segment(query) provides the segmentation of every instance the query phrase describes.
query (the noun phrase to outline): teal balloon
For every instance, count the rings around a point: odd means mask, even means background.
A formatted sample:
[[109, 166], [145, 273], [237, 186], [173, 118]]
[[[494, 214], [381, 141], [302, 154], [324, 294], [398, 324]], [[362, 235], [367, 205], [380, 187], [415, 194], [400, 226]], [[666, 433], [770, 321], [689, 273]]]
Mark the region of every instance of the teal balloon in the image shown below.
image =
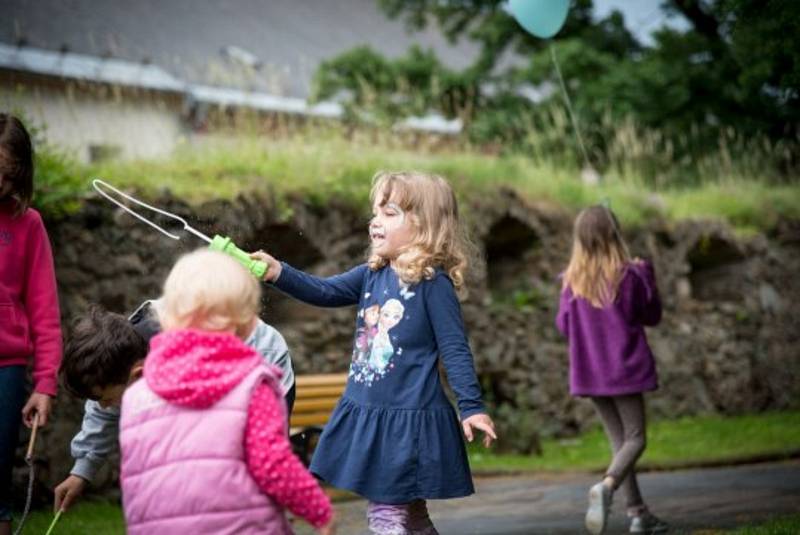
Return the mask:
[[509, 5], [510, 11], [522, 27], [530, 33], [540, 38], [547, 39], [557, 34], [563, 26], [566, 19], [569, 7], [569, 0], [510, 0]]

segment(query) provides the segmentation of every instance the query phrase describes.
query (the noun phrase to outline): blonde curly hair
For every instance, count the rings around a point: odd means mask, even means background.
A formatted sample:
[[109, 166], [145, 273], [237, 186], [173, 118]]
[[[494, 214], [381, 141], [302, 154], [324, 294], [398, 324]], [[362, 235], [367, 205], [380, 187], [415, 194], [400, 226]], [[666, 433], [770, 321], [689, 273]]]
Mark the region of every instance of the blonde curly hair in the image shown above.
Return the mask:
[[[417, 284], [423, 279], [432, 279], [436, 268], [441, 268], [447, 273], [460, 295], [466, 295], [465, 278], [472, 263], [475, 249], [459, 221], [457, 200], [451, 187], [443, 177], [417, 172], [392, 172], [380, 171], [373, 177], [370, 198], [373, 205], [383, 206], [391, 202], [398, 205], [406, 214], [412, 226], [412, 238], [394, 260], [393, 267], [404, 284]], [[371, 252], [367, 263], [371, 270], [377, 270], [389, 264], [389, 259]]]

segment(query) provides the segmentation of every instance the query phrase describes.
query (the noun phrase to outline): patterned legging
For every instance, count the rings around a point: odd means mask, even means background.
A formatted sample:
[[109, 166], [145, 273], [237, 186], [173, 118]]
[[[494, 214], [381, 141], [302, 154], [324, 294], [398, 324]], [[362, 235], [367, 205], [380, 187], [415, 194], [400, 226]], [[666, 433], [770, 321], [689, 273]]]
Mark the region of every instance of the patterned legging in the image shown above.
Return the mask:
[[425, 500], [419, 499], [408, 504], [392, 505], [369, 502], [367, 509], [367, 520], [370, 533], [377, 535], [439, 535], [429, 517]]

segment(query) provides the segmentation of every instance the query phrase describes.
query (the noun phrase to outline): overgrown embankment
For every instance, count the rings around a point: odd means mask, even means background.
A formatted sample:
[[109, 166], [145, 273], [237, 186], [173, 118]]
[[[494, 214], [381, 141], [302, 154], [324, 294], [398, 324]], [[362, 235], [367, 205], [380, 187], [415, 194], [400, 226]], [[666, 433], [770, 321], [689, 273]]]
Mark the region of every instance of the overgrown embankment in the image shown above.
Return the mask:
[[[800, 363], [796, 357], [800, 312], [793, 296], [800, 295], [800, 226], [796, 219], [782, 218], [767, 231], [741, 236], [720, 221], [672, 221], [661, 218], [628, 226], [626, 232], [634, 254], [654, 258], [665, 309], [663, 324], [648, 333], [659, 364], [661, 389], [650, 397], [651, 414], [658, 419], [701, 413], [734, 414], [796, 406], [800, 395]], [[486, 189], [479, 194], [466, 190], [461, 201], [475, 239], [486, 257], [486, 276], [474, 281], [463, 308], [485, 396], [505, 436], [501, 447], [523, 452], [535, 450], [539, 436], [567, 436], [596, 423], [590, 404], [568, 396], [566, 346], [553, 326], [558, 290], [556, 277], [568, 258], [572, 211], [548, 203], [534, 202], [509, 188]], [[144, 299], [158, 295], [165, 273], [179, 254], [202, 244], [190, 237], [179, 243], [158, 234], [101, 199], [89, 198], [68, 216], [47, 219], [55, 255], [64, 322], [81, 314], [89, 303], [99, 303], [115, 312], [130, 312]], [[180, 214], [203, 232], [229, 234], [245, 249], [263, 248], [295, 265], [318, 274], [331, 274], [364, 260], [366, 212], [341, 193], [324, 200], [294, 192], [288, 183], [284, 192], [267, 193], [267, 188], [239, 197], [189, 203], [171, 193], [142, 189], [145, 199]], [[285, 333], [298, 373], [347, 370], [355, 310], [320, 310], [297, 303], [267, 289], [263, 317]], [[68, 442], [79, 426], [83, 404], [61, 393], [53, 423], [43, 431], [38, 474], [41, 483], [53, 487], [70, 469]], [[101, 476], [100, 488], [108, 488], [115, 476], [114, 467]], [[19, 479], [26, 474], [20, 465]]]
[[462, 199], [494, 194], [499, 187], [510, 188], [530, 202], [550, 204], [570, 211], [607, 198], [625, 225], [642, 225], [652, 220], [679, 221], [690, 217], [725, 221], [738, 230], [754, 233], [774, 228], [783, 218], [800, 219], [800, 186], [790, 181], [776, 182], [772, 179], [735, 168], [718, 167], [699, 182], [667, 182], [628, 168], [604, 170], [599, 186], [582, 185], [579, 171], [568, 160], [538, 157], [536, 161], [521, 154], [495, 155], [456, 145], [436, 146], [433, 141], [401, 144], [392, 137], [354, 133], [352, 139], [343, 139], [336, 133], [316, 132], [310, 135], [266, 141], [250, 137], [233, 137], [195, 145], [187, 144], [172, 158], [160, 161], [114, 162], [89, 166], [79, 165], [51, 150], [42, 150], [37, 167], [38, 206], [55, 215], [76, 210], [80, 200], [90, 194], [89, 178], [100, 176], [117, 185], [135, 188], [155, 197], [165, 192], [188, 202], [199, 203], [215, 199], [228, 199], [255, 191], [270, 194], [278, 206], [286, 210], [288, 198], [299, 198], [323, 210], [332, 199], [366, 213], [370, 176], [382, 169], [414, 169], [441, 174], [451, 181]]

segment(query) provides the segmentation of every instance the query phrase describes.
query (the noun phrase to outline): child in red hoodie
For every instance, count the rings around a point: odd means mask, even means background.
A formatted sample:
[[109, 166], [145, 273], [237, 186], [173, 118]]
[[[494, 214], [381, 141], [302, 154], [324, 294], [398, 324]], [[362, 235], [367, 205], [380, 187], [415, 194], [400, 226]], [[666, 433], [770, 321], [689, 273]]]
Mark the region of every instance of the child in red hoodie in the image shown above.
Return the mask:
[[[46, 425], [51, 411], [52, 399], [56, 395], [57, 373], [62, 358], [60, 317], [52, 254], [47, 234], [39, 213], [29, 207], [33, 192], [33, 151], [30, 137], [21, 121], [12, 115], [0, 113], [0, 535], [11, 534], [10, 494], [13, 459], [19, 435], [20, 419], [30, 428], [36, 415], [41, 426]], [[26, 402], [26, 366], [32, 361], [33, 392]]]
[[163, 332], [152, 339], [142, 378], [126, 390], [123, 398], [120, 423], [121, 481], [128, 534], [214, 533], [218, 534], [283, 534], [292, 532], [282, 512], [287, 508], [319, 529], [320, 533], [333, 534], [332, 513], [329, 499], [291, 450], [286, 430], [285, 407], [279, 381], [280, 369], [264, 363], [263, 358], [241, 340], [253, 330], [261, 298], [259, 283], [237, 262], [224, 254], [202, 249], [180, 258], [167, 278], [158, 316]]

